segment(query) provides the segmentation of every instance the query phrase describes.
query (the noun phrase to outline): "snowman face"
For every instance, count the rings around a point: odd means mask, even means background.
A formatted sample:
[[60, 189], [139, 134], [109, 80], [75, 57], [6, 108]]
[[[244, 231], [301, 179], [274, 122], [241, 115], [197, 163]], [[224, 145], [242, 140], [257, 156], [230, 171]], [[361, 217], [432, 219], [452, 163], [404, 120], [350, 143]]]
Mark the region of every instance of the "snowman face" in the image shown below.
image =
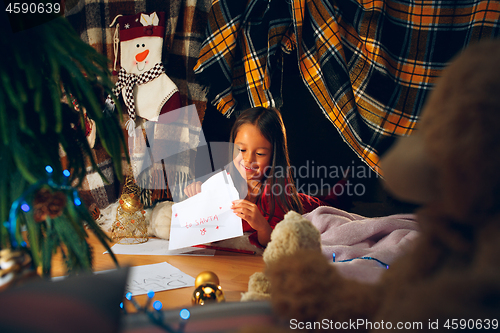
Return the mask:
[[153, 67], [157, 63], [161, 62], [161, 52], [163, 44], [163, 39], [158, 37], [140, 37], [127, 41], [121, 42], [121, 66], [129, 73], [133, 73], [138, 75], [147, 71]]

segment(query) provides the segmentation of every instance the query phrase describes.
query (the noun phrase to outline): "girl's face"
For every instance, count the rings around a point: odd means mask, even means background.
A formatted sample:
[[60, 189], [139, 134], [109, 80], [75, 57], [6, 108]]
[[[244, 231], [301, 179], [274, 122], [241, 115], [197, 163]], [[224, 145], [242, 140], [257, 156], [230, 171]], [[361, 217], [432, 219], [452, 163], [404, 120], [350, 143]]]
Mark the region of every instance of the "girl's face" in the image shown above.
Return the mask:
[[240, 126], [234, 141], [235, 145], [235, 152], [233, 155], [234, 160], [233, 161], [235, 166], [243, 178], [247, 180], [254, 180], [261, 181], [264, 176], [264, 172], [266, 167], [270, 166], [271, 159], [273, 151], [271, 143], [266, 139], [255, 125], [251, 124], [244, 124]]

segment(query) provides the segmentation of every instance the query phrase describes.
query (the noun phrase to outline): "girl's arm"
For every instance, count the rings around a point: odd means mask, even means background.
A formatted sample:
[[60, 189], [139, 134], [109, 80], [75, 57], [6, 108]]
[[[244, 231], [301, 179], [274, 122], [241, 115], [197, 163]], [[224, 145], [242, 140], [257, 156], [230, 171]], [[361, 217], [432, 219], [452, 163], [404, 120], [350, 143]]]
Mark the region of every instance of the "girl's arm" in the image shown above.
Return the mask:
[[270, 236], [273, 230], [258, 208], [257, 205], [247, 200], [234, 200], [231, 208], [236, 215], [241, 218], [247, 221], [250, 226], [257, 231], [258, 240], [261, 245], [265, 247], [270, 240]]

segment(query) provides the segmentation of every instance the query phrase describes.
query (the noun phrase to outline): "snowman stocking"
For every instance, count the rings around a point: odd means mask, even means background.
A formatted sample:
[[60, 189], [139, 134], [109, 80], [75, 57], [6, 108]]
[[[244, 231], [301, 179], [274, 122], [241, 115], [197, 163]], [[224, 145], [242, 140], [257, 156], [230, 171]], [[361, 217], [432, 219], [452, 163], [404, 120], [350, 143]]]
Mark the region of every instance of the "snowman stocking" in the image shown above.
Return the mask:
[[[121, 52], [120, 58], [121, 68], [118, 74], [118, 80], [113, 91], [117, 97], [122, 94], [130, 118], [126, 125], [130, 137], [134, 135], [136, 115], [150, 121], [156, 121], [159, 115], [180, 107], [180, 97], [177, 87], [166, 74], [162, 62], [163, 39], [165, 31], [165, 16], [163, 12], [152, 12], [118, 17], [119, 40], [115, 37], [115, 51], [119, 41]], [[115, 68], [116, 66], [116, 55], [115, 53]]]

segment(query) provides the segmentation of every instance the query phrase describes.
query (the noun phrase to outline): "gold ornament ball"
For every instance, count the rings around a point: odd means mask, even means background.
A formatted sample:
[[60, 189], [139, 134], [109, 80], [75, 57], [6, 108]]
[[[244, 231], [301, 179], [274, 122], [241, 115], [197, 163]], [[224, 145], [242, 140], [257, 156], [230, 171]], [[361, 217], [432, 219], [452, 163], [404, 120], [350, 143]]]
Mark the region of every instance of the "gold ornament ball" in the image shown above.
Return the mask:
[[220, 286], [208, 283], [197, 286], [195, 290], [192, 297], [192, 305], [204, 305], [208, 303], [213, 303], [224, 302], [225, 300], [224, 294]]
[[215, 273], [211, 271], [204, 271], [200, 273], [199, 273], [195, 280], [195, 288], [197, 288], [201, 285], [209, 283], [218, 286], [220, 285], [219, 279]]
[[121, 208], [126, 212], [132, 214], [139, 210], [142, 210], [142, 204], [139, 198], [136, 194], [132, 193], [128, 193], [126, 194], [122, 194], [119, 201]]

